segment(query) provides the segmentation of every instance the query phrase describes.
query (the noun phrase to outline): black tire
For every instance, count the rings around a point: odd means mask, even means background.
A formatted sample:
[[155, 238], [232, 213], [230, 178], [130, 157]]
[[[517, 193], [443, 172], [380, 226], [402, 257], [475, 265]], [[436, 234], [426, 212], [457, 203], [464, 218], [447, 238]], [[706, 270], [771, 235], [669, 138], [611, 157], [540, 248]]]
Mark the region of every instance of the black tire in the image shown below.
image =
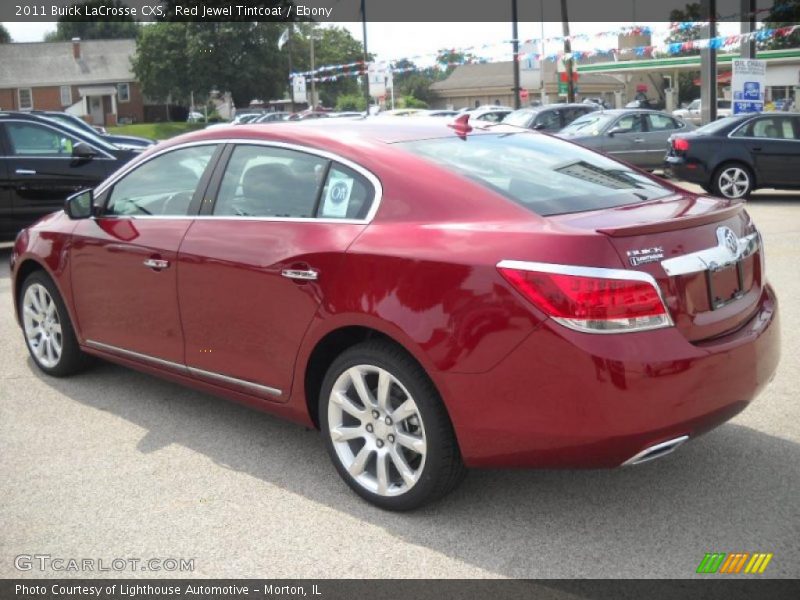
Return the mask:
[[[421, 366], [401, 348], [385, 341], [368, 341], [349, 348], [333, 361], [323, 381], [319, 403], [319, 420], [326, 447], [333, 463], [343, 480], [360, 496], [380, 508], [396, 511], [412, 510], [439, 499], [455, 488], [463, 479], [466, 473], [450, 419], [435, 387]], [[349, 369], [356, 366], [386, 370], [400, 385], [393, 384], [391, 389], [395, 395], [394, 401], [401, 402], [406, 391], [416, 404], [418, 420], [426, 443], [424, 462], [420, 463], [418, 479], [409, 489], [397, 495], [383, 495], [368, 489], [349, 473], [338, 454], [331, 436], [329, 420], [329, 405], [334, 384]], [[389, 449], [388, 439], [394, 442], [390, 433], [382, 452], [390, 454], [394, 451], [401, 450], [399, 442]], [[392, 464], [386, 467], [389, 475], [399, 476], [400, 472]], [[377, 481], [378, 450], [373, 450], [375, 475]], [[373, 395], [377, 398], [377, 390], [369, 380], [365, 380]], [[365, 446], [371, 441], [364, 438], [351, 442]], [[399, 477], [395, 477], [396, 483], [391, 484], [396, 488], [404, 486]], [[377, 423], [384, 421], [382, 417], [375, 422], [374, 438], [378, 436]], [[399, 420], [391, 425], [398, 431], [401, 424]], [[389, 465], [394, 459], [389, 456], [386, 460]]]
[[[40, 370], [51, 376], [58, 377], [66, 377], [74, 374], [85, 368], [89, 361], [87, 355], [81, 351], [67, 310], [57, 288], [49, 276], [44, 271], [35, 271], [24, 280], [20, 289], [18, 302], [20, 321], [23, 325], [23, 336], [32, 359]], [[25, 331], [24, 300], [29, 289], [35, 285], [40, 285], [46, 290], [55, 306], [55, 315], [60, 328], [61, 352], [56, 363], [52, 365], [44, 364], [37, 354]]]
[[[753, 173], [748, 166], [742, 163], [730, 161], [720, 165], [715, 171], [711, 183], [712, 190], [715, 195], [730, 199], [746, 199], [752, 192], [755, 188], [755, 181]], [[744, 192], [731, 195], [722, 181], [723, 177], [727, 176], [730, 177], [732, 173], [736, 173], [737, 178], [740, 174], [744, 179], [740, 180], [745, 187]]]

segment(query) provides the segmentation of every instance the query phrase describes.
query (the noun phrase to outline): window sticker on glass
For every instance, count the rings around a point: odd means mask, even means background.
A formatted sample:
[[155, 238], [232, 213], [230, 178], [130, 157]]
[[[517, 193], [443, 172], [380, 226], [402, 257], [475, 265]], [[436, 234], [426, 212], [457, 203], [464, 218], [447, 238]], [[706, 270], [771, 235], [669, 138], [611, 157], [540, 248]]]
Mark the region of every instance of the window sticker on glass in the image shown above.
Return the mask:
[[346, 217], [353, 186], [354, 179], [336, 171], [332, 170], [328, 185], [326, 186], [321, 217], [325, 217], [342, 218]]

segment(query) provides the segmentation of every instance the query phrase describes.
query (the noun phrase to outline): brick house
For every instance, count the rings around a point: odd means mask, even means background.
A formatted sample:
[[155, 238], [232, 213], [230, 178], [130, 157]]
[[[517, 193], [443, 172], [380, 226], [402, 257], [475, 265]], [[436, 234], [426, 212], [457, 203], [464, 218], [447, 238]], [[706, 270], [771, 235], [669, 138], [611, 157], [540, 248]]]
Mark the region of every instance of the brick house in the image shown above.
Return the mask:
[[70, 42], [49, 42], [0, 44], [0, 110], [48, 110], [63, 111], [80, 116], [94, 125], [113, 125], [119, 122], [140, 122], [144, 120], [144, 100], [140, 86], [136, 81], [131, 69], [131, 60], [137, 47], [133, 39], [81, 41], [77, 38]]

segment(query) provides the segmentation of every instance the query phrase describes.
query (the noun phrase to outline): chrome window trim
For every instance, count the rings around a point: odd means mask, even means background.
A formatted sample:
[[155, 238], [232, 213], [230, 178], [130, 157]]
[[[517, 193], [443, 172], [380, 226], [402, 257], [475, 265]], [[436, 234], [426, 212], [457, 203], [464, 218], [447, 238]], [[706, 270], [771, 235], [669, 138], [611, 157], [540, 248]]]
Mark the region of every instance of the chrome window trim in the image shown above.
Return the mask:
[[745, 120], [725, 137], [730, 138], [756, 140], [782, 141], [787, 142], [798, 142], [800, 139], [772, 138], [768, 137], [748, 136], [744, 135], [738, 136], [735, 135], [739, 130], [745, 127], [754, 121], [761, 119], [776, 117], [784, 119], [792, 118], [796, 118], [798, 115], [788, 114], [783, 115], [777, 114], [768, 114], [760, 113], [756, 116]]
[[737, 239], [737, 248], [735, 252], [730, 251], [725, 244], [721, 232], [725, 228], [721, 227], [717, 229], [718, 245], [694, 252], [674, 257], [661, 261], [661, 265], [668, 276], [678, 276], [701, 272], [708, 270], [713, 271], [724, 269], [732, 266], [755, 253], [760, 246], [760, 237], [758, 231]]
[[617, 330], [600, 330], [580, 328], [566, 320], [556, 317], [547, 317], [554, 321], [574, 331], [585, 333], [604, 335], [633, 333], [675, 326], [669, 310], [665, 297], [655, 278], [651, 274], [641, 271], [607, 268], [535, 262], [531, 261], [502, 260], [496, 264], [497, 268], [507, 268], [527, 271], [600, 278], [625, 280], [645, 282], [651, 285], [656, 291], [665, 311], [666, 323], [648, 327], [641, 327], [633, 331]]
[[273, 396], [282, 396], [282, 390], [272, 387], [193, 367], [111, 345], [88, 339], [83, 344], [96, 349], [120, 355], [123, 357], [132, 358], [140, 361], [170, 368], [187, 375], [210, 379], [264, 393]]
[[[95, 190], [95, 196], [99, 196], [130, 172], [165, 153], [194, 146], [231, 144], [238, 145], [255, 145], [296, 151], [317, 156], [337, 162], [352, 169], [366, 178], [373, 187], [374, 193], [372, 205], [364, 219], [326, 219], [311, 217], [255, 217], [212, 215], [161, 216], [157, 215], [131, 217], [136, 219], [149, 218], [189, 218], [207, 220], [245, 220], [279, 222], [308, 222], [354, 224], [367, 224], [372, 221], [379, 208], [383, 198], [382, 184], [376, 175], [364, 167], [338, 154], [303, 145], [267, 140], [240, 138], [223, 138], [211, 140], [200, 140], [167, 147], [150, 154], [144, 159], [125, 166], [99, 185]], [[129, 217], [126, 215], [109, 215], [109, 217]]]
[[[105, 155], [104, 157], [94, 157], [93, 160], [99, 158], [117, 160], [114, 156], [102, 149], [89, 142], [82, 139], [81, 138], [52, 126], [51, 124], [33, 120], [8, 118], [9, 119], [2, 119], [1, 123], [7, 123], [11, 122], [38, 125], [51, 129], [63, 135], [66, 135], [88, 145], [99, 152]], [[46, 159], [50, 160], [59, 158], [73, 160], [74, 156], [50, 156], [28, 155], [13, 155], [0, 158], [19, 159], [25, 160], [30, 159]], [[10, 136], [7, 131], [6, 134], [9, 138], [8, 143], [11, 144]]]

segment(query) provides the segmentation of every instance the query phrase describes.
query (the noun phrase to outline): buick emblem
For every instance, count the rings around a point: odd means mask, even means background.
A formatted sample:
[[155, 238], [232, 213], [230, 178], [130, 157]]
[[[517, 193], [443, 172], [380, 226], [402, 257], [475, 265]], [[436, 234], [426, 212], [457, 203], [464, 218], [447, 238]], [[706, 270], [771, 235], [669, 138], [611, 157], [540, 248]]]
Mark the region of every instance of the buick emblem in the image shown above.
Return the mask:
[[722, 227], [717, 230], [718, 238], [721, 244], [728, 249], [734, 256], [738, 250], [738, 239], [735, 233], [729, 227]]

